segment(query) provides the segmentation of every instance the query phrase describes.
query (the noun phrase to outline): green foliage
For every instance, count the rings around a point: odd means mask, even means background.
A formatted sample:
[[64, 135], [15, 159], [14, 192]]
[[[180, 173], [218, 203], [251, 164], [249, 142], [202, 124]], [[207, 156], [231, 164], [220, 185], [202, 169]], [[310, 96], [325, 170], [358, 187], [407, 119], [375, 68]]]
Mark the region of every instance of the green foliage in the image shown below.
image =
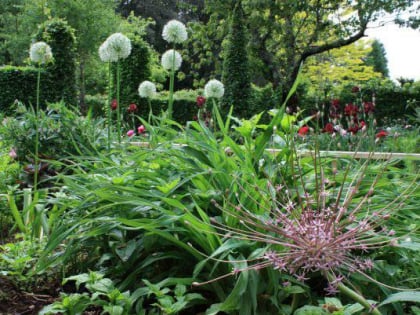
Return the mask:
[[233, 115], [241, 117], [247, 117], [251, 116], [250, 110], [251, 98], [251, 81], [247, 50], [247, 29], [241, 2], [240, 0], [236, 5], [233, 14], [226, 46], [224, 50], [223, 76], [222, 78], [225, 88], [225, 92], [222, 101], [222, 108], [221, 110], [223, 115], [227, 114], [231, 106], [233, 106]]
[[60, 299], [52, 304], [45, 307], [38, 314], [62, 314], [63, 312], [66, 314], [81, 314], [90, 306], [99, 306], [105, 312], [110, 315], [128, 315], [132, 305], [129, 292], [120, 292], [114, 285], [113, 281], [109, 278], [105, 278], [102, 274], [95, 272], [91, 272], [88, 274], [81, 274], [69, 277], [64, 280], [64, 283], [75, 280], [78, 290], [81, 284], [84, 284], [89, 293], [85, 292], [84, 293], [62, 294]]
[[18, 103], [16, 107], [16, 117], [10, 117], [6, 119], [1, 127], [2, 135], [4, 143], [11, 147], [15, 148], [18, 158], [22, 161], [32, 157], [34, 152], [35, 127], [36, 121], [40, 129], [39, 140], [39, 151], [42, 157], [49, 159], [57, 159], [62, 158], [71, 154], [80, 154], [83, 152], [95, 151], [104, 141], [100, 121], [81, 116], [77, 110], [68, 108], [63, 102], [48, 104], [48, 107], [37, 115], [30, 109], [26, 108], [23, 104]]
[[68, 25], [66, 21], [59, 19], [52, 19], [41, 25], [36, 36], [37, 41], [46, 41], [51, 47], [54, 59], [54, 63], [48, 66], [47, 70], [50, 75], [49, 79], [53, 82], [52, 90], [56, 93], [53, 99], [47, 99], [51, 102], [56, 102], [62, 100], [69, 105], [76, 106], [76, 40], [73, 29]]
[[51, 269], [43, 273], [36, 274], [33, 272], [37, 261], [41, 254], [45, 243], [27, 239], [21, 239], [18, 235], [12, 242], [3, 244], [0, 245], [0, 276], [5, 276], [21, 289], [29, 292], [42, 289], [46, 281], [51, 281], [52, 277], [57, 277], [57, 270]]
[[382, 73], [376, 70], [373, 64], [366, 62], [373, 50], [373, 45], [368, 41], [361, 40], [353, 44], [310, 57], [304, 65], [303, 70], [303, 79], [305, 83], [305, 95], [322, 101], [326, 96], [331, 97], [335, 97], [346, 87], [356, 85], [361, 85], [365, 86], [367, 82], [376, 78], [381, 78]]

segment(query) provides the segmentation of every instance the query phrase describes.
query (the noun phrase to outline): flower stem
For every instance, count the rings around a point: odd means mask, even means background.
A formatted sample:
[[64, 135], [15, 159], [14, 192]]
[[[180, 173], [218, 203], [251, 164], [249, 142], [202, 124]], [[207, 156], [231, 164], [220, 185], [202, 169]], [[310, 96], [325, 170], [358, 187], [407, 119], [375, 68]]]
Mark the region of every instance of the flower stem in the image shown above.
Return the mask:
[[107, 109], [107, 134], [108, 132], [107, 144], [108, 152], [110, 151], [111, 137], [111, 118], [112, 120], [111, 111], [111, 98], [112, 88], [111, 84], [112, 78], [111, 64], [112, 63], [108, 62], [108, 95], [106, 107]]
[[174, 84], [174, 70], [172, 69], [170, 73], [170, 79], [169, 96], [169, 100], [167, 113], [167, 117], [170, 119], [172, 119], [173, 105]]
[[40, 95], [40, 82], [41, 70], [42, 69], [38, 68], [37, 80], [36, 101], [35, 123], [35, 150], [34, 155], [35, 153], [34, 160], [34, 181], [33, 188], [35, 194], [37, 191], [38, 182], [39, 164], [39, 113], [40, 107], [39, 103]]
[[175, 49], [173, 50], [172, 67], [170, 73], [170, 77], [169, 96], [169, 100], [168, 104], [167, 117], [172, 120], [173, 104], [174, 85], [175, 66]]
[[150, 98], [148, 98], [149, 113], [148, 118], [148, 122], [149, 126], [151, 122], [151, 119], [153, 115], [152, 107]]
[[120, 64], [121, 63], [117, 62], [117, 121], [118, 139], [118, 143], [121, 143], [121, 117], [120, 90]]
[[[372, 314], [377, 315], [382, 315], [380, 311], [365, 299], [362, 295], [351, 289], [345, 285], [341, 282], [340, 281], [337, 285], [338, 290], [363, 306]], [[334, 280], [334, 278], [331, 274], [327, 273], [326, 276], [328, 280], [329, 281], [330, 281]]]

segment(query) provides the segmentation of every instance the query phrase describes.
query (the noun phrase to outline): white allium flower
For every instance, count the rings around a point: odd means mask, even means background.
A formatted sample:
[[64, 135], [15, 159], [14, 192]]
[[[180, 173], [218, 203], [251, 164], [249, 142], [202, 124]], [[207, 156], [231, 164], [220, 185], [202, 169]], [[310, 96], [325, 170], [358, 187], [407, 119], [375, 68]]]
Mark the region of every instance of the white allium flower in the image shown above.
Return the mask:
[[29, 55], [30, 53], [30, 60], [35, 63], [41, 64], [45, 64], [51, 61], [53, 57], [52, 53], [51, 48], [49, 45], [44, 42], [40, 41], [35, 43], [31, 45]]
[[161, 59], [161, 63], [164, 69], [169, 70], [178, 70], [181, 66], [182, 62], [182, 58], [180, 54], [176, 51], [172, 49], [167, 51], [163, 54]]
[[186, 28], [184, 24], [183, 23], [176, 20], [171, 20], [165, 25], [163, 29], [162, 34], [163, 39], [170, 43], [181, 43], [187, 40], [188, 36]]
[[111, 58], [108, 49], [108, 42], [106, 41], [102, 43], [98, 50], [100, 59], [104, 62], [110, 62], [111, 60]]
[[132, 46], [131, 47], [131, 42], [129, 38], [124, 35], [120, 33], [115, 33], [113, 34], [107, 38], [105, 46], [103, 49], [106, 50], [109, 55], [109, 61], [113, 62], [117, 62], [118, 60], [127, 58], [130, 55]]
[[138, 90], [140, 97], [147, 98], [152, 98], [156, 93], [156, 88], [155, 84], [151, 82], [146, 80], [147, 81], [143, 81], [139, 86]]
[[204, 95], [208, 98], [221, 98], [224, 94], [224, 84], [219, 81], [215, 79], [208, 81], [204, 88]]

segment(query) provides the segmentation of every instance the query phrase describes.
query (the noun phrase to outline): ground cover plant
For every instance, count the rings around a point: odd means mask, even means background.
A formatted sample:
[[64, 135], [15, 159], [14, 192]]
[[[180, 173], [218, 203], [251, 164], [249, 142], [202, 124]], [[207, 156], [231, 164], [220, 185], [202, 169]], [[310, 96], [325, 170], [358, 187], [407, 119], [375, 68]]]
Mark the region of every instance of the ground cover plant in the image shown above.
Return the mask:
[[[120, 62], [130, 57], [131, 40], [122, 33], [113, 33], [98, 48], [98, 54], [109, 70], [107, 100], [101, 115], [83, 115], [63, 102], [42, 104], [42, 67], [56, 56], [46, 42], [32, 44], [31, 58], [37, 65], [38, 75], [35, 107], [17, 101], [15, 114], [2, 120], [1, 154], [8, 157], [2, 162], [1, 225], [10, 229], [0, 240], [0, 311], [12, 313], [57, 314], [291, 314], [415, 314], [419, 312], [419, 220], [418, 207], [420, 200], [418, 161], [407, 161], [392, 157], [359, 159], [355, 154], [362, 150], [369, 152], [401, 147], [418, 154], [418, 127], [386, 129], [374, 125], [374, 103], [365, 103], [355, 89], [358, 102], [339, 107], [335, 100], [328, 111], [329, 116], [296, 110], [288, 106], [300, 84], [299, 76], [280, 106], [248, 117], [234, 117], [234, 104], [221, 114], [225, 85], [214, 77], [199, 89], [196, 118], [183, 124], [173, 119], [175, 88], [183, 58], [179, 48], [188, 38], [188, 30], [183, 23], [173, 20], [164, 25], [162, 36], [171, 48], [163, 53], [161, 62], [169, 78], [167, 108], [158, 113], [152, 106], [157, 84], [148, 80], [139, 82], [138, 94], [148, 102], [147, 115], [137, 116], [137, 104], [122, 105]], [[342, 149], [354, 153], [349, 157], [322, 155], [321, 150]], [[19, 298], [31, 305], [25, 309], [17, 305]]]

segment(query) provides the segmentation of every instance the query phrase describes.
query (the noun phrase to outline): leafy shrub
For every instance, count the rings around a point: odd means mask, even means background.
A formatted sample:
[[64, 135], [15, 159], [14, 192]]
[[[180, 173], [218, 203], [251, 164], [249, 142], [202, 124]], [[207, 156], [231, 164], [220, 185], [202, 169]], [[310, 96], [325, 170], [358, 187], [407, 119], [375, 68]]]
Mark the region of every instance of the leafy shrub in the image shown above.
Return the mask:
[[102, 142], [100, 121], [98, 121], [81, 116], [77, 110], [68, 108], [63, 102], [49, 104], [45, 110], [41, 110], [38, 116], [32, 110], [25, 107], [22, 103], [18, 103], [16, 107], [16, 117], [9, 117], [4, 120], [1, 128], [3, 140], [6, 145], [15, 148], [19, 160], [25, 160], [34, 156], [35, 132], [35, 126], [37, 121], [40, 132], [39, 137], [39, 152], [42, 157], [52, 159], [58, 159], [71, 154], [79, 154], [83, 151], [94, 150], [94, 145], [100, 146]]

